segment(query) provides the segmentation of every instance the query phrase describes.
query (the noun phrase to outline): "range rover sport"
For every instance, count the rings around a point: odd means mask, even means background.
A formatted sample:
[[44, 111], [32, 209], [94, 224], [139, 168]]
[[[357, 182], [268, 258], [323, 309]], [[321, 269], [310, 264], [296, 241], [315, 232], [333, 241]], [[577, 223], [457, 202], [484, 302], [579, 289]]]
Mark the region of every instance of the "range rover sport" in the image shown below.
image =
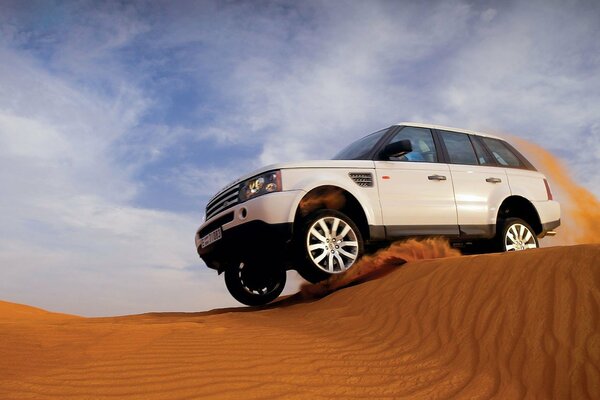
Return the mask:
[[443, 236], [458, 244], [469, 242], [486, 243], [496, 251], [517, 251], [539, 247], [538, 240], [560, 225], [560, 205], [553, 198], [548, 182], [522, 154], [504, 140], [487, 134], [427, 124], [402, 123], [378, 131], [356, 141], [341, 151], [331, 160], [290, 163], [271, 165], [240, 178], [217, 193], [207, 204], [205, 221], [196, 232], [195, 240], [197, 251], [208, 267], [224, 274], [226, 286], [234, 298], [247, 305], [266, 304], [279, 296], [286, 282], [286, 270], [295, 269], [307, 280], [315, 282], [350, 269], [365, 251], [402, 238], [425, 236]]

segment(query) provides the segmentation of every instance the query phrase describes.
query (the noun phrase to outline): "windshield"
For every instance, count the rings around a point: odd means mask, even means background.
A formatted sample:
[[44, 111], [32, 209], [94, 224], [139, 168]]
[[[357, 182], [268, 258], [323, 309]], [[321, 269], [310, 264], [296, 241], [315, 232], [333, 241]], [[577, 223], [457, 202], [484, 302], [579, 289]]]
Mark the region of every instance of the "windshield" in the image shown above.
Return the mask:
[[352, 143], [333, 157], [334, 160], [349, 160], [370, 159], [368, 156], [373, 148], [388, 130], [390, 128], [385, 128], [385, 129], [378, 131], [360, 139]]

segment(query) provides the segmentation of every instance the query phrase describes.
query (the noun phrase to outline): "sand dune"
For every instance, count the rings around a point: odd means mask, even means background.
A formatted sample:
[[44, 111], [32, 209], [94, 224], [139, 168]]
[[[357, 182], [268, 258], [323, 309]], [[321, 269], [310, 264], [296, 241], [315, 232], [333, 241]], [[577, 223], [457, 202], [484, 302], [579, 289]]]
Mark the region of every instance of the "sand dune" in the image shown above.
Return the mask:
[[78, 317], [65, 314], [48, 312], [42, 309], [25, 305], [17, 304], [1, 301], [0, 302], [0, 322], [4, 321], [27, 320], [32, 320], [36, 321], [40, 320], [57, 319], [73, 319]]
[[600, 244], [534, 250], [521, 253], [472, 256], [410, 262], [390, 272], [387, 276], [334, 292], [328, 296], [312, 302], [295, 302], [292, 298], [263, 310], [232, 310], [198, 314], [170, 313], [98, 319], [61, 317], [10, 303], [0, 303], [0, 399], [90, 398], [185, 399], [203, 397], [240, 399], [257, 398], [489, 398], [515, 399], [519, 398], [600, 399]]

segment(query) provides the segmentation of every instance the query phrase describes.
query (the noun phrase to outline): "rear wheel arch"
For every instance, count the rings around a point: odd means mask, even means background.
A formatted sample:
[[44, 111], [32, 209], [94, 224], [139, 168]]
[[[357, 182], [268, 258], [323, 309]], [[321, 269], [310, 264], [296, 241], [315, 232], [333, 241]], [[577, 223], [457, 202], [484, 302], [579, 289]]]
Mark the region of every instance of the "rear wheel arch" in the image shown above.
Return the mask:
[[510, 196], [503, 201], [499, 208], [496, 221], [497, 231], [502, 228], [504, 221], [510, 218], [518, 218], [528, 223], [534, 231], [537, 236], [542, 233], [543, 229], [539, 215], [534, 205], [530, 201], [523, 197], [519, 196]]

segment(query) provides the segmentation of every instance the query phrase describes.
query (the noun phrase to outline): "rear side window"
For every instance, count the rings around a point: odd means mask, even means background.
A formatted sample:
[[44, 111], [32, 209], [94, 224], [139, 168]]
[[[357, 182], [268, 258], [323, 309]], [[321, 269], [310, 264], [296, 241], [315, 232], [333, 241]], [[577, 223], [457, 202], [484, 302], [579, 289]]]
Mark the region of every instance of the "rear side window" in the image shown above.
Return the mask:
[[495, 166], [496, 162], [492, 159], [483, 146], [478, 137], [472, 136], [471, 139], [474, 148], [480, 165]]
[[440, 131], [441, 137], [446, 147], [450, 159], [450, 163], [455, 164], [478, 165], [479, 163], [472, 144], [467, 134], [444, 131]]
[[481, 138], [490, 151], [496, 160], [501, 166], [522, 168], [523, 165], [517, 156], [500, 140], [489, 138]]
[[394, 136], [390, 142], [391, 143], [397, 142], [401, 140], [410, 140], [413, 150], [413, 151], [403, 156], [391, 158], [392, 160], [397, 161], [424, 162], [437, 162], [437, 155], [431, 131], [425, 128], [409, 127], [404, 127], [396, 134]]

